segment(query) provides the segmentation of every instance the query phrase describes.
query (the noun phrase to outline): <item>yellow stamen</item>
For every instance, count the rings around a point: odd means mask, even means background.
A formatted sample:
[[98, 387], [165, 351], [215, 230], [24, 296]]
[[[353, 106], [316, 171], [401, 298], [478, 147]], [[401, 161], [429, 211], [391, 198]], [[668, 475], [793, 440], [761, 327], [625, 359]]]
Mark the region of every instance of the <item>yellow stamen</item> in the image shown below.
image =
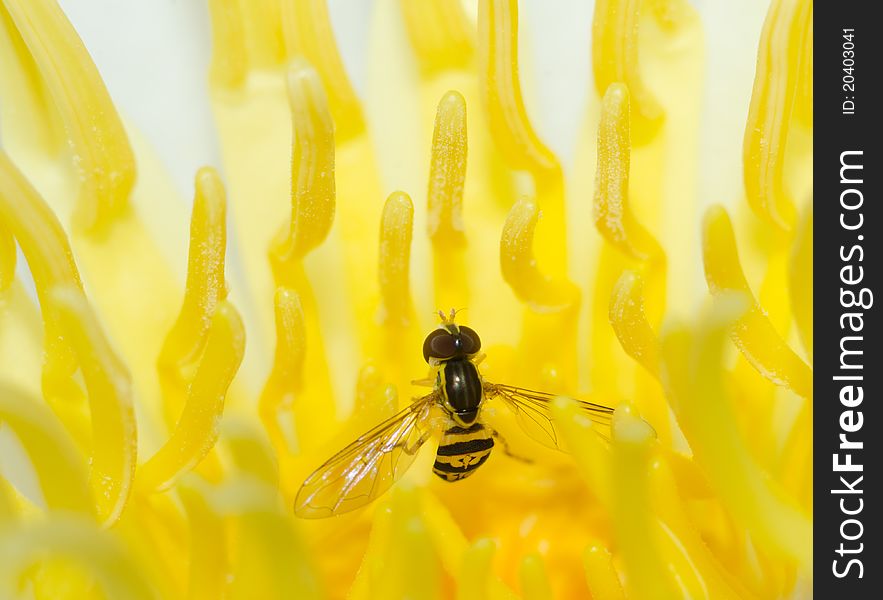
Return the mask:
[[63, 119], [71, 146], [73, 163], [81, 184], [76, 210], [78, 225], [91, 230], [105, 226], [128, 206], [128, 198], [136, 177], [134, 157], [125, 131], [102, 80], [80, 39], [55, 0], [6, 0], [6, 8], [30, 51], [53, 100]]
[[224, 442], [224, 449], [229, 457], [234, 468], [239, 472], [255, 478], [274, 488], [279, 485], [279, 471], [276, 458], [267, 438], [257, 425], [239, 415], [228, 415], [222, 424], [221, 438]]
[[435, 119], [435, 127], [432, 134], [432, 153], [429, 165], [429, 192], [427, 196], [427, 214], [426, 224], [430, 239], [435, 244], [461, 245], [466, 242], [463, 225], [463, 183], [466, 178], [466, 158], [468, 150], [468, 144], [466, 136], [466, 101], [459, 92], [451, 90], [439, 101]]
[[743, 527], [747, 527], [756, 542], [783, 557], [797, 562], [805, 568], [812, 560], [811, 521], [765, 475], [750, 453], [738, 430], [729, 391], [722, 371], [724, 343], [727, 332], [750, 309], [751, 303], [742, 297], [724, 296], [717, 300], [714, 309], [699, 322], [694, 333], [683, 327], [672, 327], [662, 338], [663, 367], [670, 400], [697, 461], [727, 508]]
[[183, 597], [187, 590], [187, 580], [190, 557], [188, 547], [182, 547], [181, 542], [182, 534], [187, 528], [186, 518], [179, 500], [175, 494], [153, 494], [148, 496], [138, 493], [136, 483], [136, 492], [132, 495], [129, 505], [116, 526], [111, 530], [124, 539], [145, 571], [151, 574], [151, 581], [159, 597]]
[[729, 292], [738, 292], [745, 295], [751, 302], [750, 309], [738, 319], [731, 333], [734, 342], [751, 365], [767, 379], [778, 385], [786, 386], [803, 397], [810, 398], [812, 394], [812, 373], [808, 366], [796, 355], [775, 330], [769, 319], [752, 294], [741, 267], [732, 226], [727, 212], [720, 206], [710, 207], [706, 214], [703, 229], [703, 254], [706, 277], [711, 293], [717, 295]]
[[520, 200], [513, 205], [504, 224], [500, 247], [500, 263], [503, 277], [519, 299], [526, 303], [534, 310], [540, 312], [549, 312], [560, 311], [573, 306], [579, 300], [579, 291], [570, 281], [553, 278], [540, 270], [534, 255], [534, 231], [540, 214], [536, 204], [528, 200]]
[[191, 220], [187, 276], [183, 305], [175, 322], [165, 339], [157, 361], [157, 365], [163, 389], [164, 414], [168, 428], [173, 429], [183, 407], [192, 370], [205, 346], [217, 304], [226, 297], [225, 270], [226, 232], [226, 203], [224, 189], [217, 172], [208, 166], [198, 170], [195, 182], [195, 195]]
[[644, 308], [643, 279], [640, 274], [632, 271], [625, 271], [617, 283], [610, 301], [609, 316], [611, 324], [626, 353], [640, 363], [649, 373], [658, 378], [659, 360], [658, 338], [647, 320]]
[[624, 351], [646, 369], [646, 373], [638, 372], [634, 375], [635, 389], [632, 397], [635, 405], [655, 427], [660, 440], [667, 443], [670, 439], [670, 409], [662, 394], [659, 385], [659, 344], [657, 336], [647, 317], [645, 310], [644, 283], [643, 277], [637, 272], [626, 270], [615, 285], [609, 303], [609, 318], [610, 324]]
[[483, 599], [498, 600], [513, 600], [517, 597], [508, 589], [500, 585], [491, 585], [495, 581], [492, 575], [492, 560], [496, 549], [493, 541], [488, 539], [479, 539], [466, 549], [462, 556], [457, 579], [457, 600], [479, 600]]
[[[458, 593], [462, 593], [464, 598], [474, 597], [479, 598], [489, 597], [494, 598], [512, 598], [513, 594], [498, 577], [491, 572], [488, 564], [483, 568], [479, 565], [467, 565], [470, 560], [466, 554], [470, 552], [487, 553], [488, 563], [493, 552], [493, 543], [486, 540], [479, 540], [470, 548], [468, 541], [451, 514], [438, 498], [432, 494], [422, 494], [421, 513], [425, 517], [428, 530], [441, 562], [446, 572], [454, 574], [458, 582]], [[469, 584], [477, 580], [487, 583], [488, 588], [482, 587], [469, 588]], [[484, 593], [489, 588], [489, 595]]]
[[[41, 384], [43, 370], [46, 359], [43, 343], [44, 328], [39, 309], [22, 281], [15, 280], [9, 289], [0, 292], [0, 357], [0, 365], [8, 366], [2, 376], [3, 382], [33, 397], [44, 397]], [[68, 398], [46, 399], [55, 411], [67, 412], [61, 419], [66, 426], [76, 423], [79, 428], [76, 432], [68, 428], [70, 433], [81, 449], [88, 451], [90, 434], [88, 417], [84, 395], [80, 394], [77, 402], [67, 403]]]
[[0, 220], [0, 293], [4, 292], [8, 290], [15, 278], [16, 258], [17, 260], [15, 240], [8, 228]]
[[385, 547], [375, 552], [370, 565], [374, 572], [370, 598], [406, 598], [425, 599], [440, 598], [440, 570], [427, 526], [419, 510], [419, 492], [412, 486], [403, 485], [393, 490], [390, 506]]
[[218, 427], [228, 387], [239, 366], [244, 352], [245, 334], [239, 315], [233, 306], [226, 300], [219, 303], [213, 319], [204, 354], [188, 391], [188, 398], [176, 427], [170, 438], [141, 468], [138, 484], [144, 491], [163, 490], [172, 485], [179, 476], [198, 465], [213, 447], [218, 435]]
[[75, 352], [88, 391], [92, 430], [92, 446], [90, 484], [96, 501], [98, 516], [107, 525], [113, 524], [119, 517], [128, 499], [137, 461], [137, 431], [131, 389], [131, 377], [119, 358], [111, 348], [93, 312], [85, 298], [77, 288], [54, 288], [51, 293], [51, 300], [59, 314], [62, 326]]
[[599, 542], [595, 542], [588, 547], [583, 556], [583, 563], [585, 571], [587, 584], [594, 598], [602, 598], [606, 600], [625, 600], [625, 596], [617, 574], [612, 562], [612, 558], [609, 550]]
[[553, 597], [552, 591], [543, 561], [540, 555], [536, 554], [531, 554], [524, 557], [520, 564], [519, 575], [523, 600], [551, 600]]
[[[303, 434], [309, 437], [311, 428], [303, 427], [293, 439], [290, 425], [292, 404], [303, 386], [303, 368], [306, 351], [306, 329], [303, 310], [296, 292], [287, 288], [279, 287], [276, 292], [274, 300], [276, 325], [276, 346], [273, 364], [258, 403], [259, 414], [273, 445], [280, 457], [296, 453]], [[297, 420], [296, 425], [302, 426], [307, 424]]]
[[227, 584], [225, 575], [229, 570], [227, 551], [227, 536], [225, 524], [206, 499], [200, 485], [188, 485], [185, 479], [178, 485], [178, 491], [189, 521], [190, 545], [189, 583], [187, 598], [193, 600], [200, 598], [219, 598], [225, 595]]
[[812, 299], [813, 285], [813, 209], [812, 202], [808, 202], [803, 215], [799, 222], [795, 238], [792, 246], [790, 259], [788, 267], [788, 281], [790, 305], [801, 341], [811, 361], [813, 357], [813, 303]]
[[275, 490], [256, 480], [250, 478], [229, 481], [212, 492], [208, 500], [218, 514], [235, 518], [236, 548], [230, 583], [227, 588], [230, 597], [236, 599], [257, 598], [293, 598], [312, 600], [324, 597], [311, 565], [312, 561], [290, 518], [281, 512]]
[[393, 192], [386, 201], [381, 219], [378, 273], [381, 297], [381, 317], [383, 322], [396, 328], [405, 326], [413, 320], [413, 302], [411, 297], [409, 276], [410, 266], [410, 251], [412, 235], [413, 207], [409, 196], [403, 192]]
[[595, 4], [592, 32], [592, 51], [594, 79], [597, 93], [606, 95], [610, 85], [619, 82], [627, 86], [634, 96], [635, 134], [635, 143], [645, 143], [653, 137], [664, 121], [665, 113], [653, 94], [646, 86], [641, 76], [638, 61], [638, 22], [641, 3], [637, 0], [598, 0]]
[[[651, 480], [655, 508], [658, 512], [663, 542], [668, 547], [662, 552], [668, 556], [677, 557], [679, 565], [676, 569], [679, 575], [679, 584], [690, 592], [684, 595], [690, 597], [727, 598], [731, 599], [752, 597], [739, 581], [726, 579], [722, 577], [717, 564], [717, 558], [709, 550], [706, 542], [698, 533], [684, 502], [686, 490], [679, 490], [676, 486], [673, 473], [668, 462], [660, 458], [652, 463]], [[670, 460], [672, 453], [665, 453], [665, 457]]]
[[652, 506], [649, 473], [651, 445], [655, 440], [652, 430], [642, 419], [618, 408], [614, 417], [611, 468], [615, 474], [629, 473], [628, 477], [612, 476], [612, 518], [622, 555], [625, 574], [625, 587], [628, 595], [640, 598], [668, 598], [683, 597], [676, 590], [672, 577], [678, 572], [671, 573], [667, 561], [671, 554], [664, 551], [664, 542], [658, 532], [658, 525]]
[[552, 409], [553, 418], [559, 427], [568, 451], [572, 453], [581, 473], [588, 483], [588, 487], [606, 509], [611, 509], [613, 500], [611, 495], [610, 472], [610, 450], [601, 437], [593, 430], [596, 426], [584, 415], [580, 413], [575, 402], [571, 398], [559, 397], [554, 402]]
[[[297, 443], [301, 451], [318, 438], [317, 419], [333, 416], [334, 408], [318, 311], [319, 307], [306, 273], [302, 259], [326, 238], [333, 222], [335, 209], [335, 131], [322, 85], [315, 70], [302, 60], [295, 60], [287, 72], [287, 91], [293, 126], [291, 172], [291, 213], [287, 225], [278, 233], [270, 248], [269, 256], [276, 287], [286, 287], [294, 293], [301, 305], [305, 328], [304, 345], [310, 352], [304, 352], [304, 370], [312, 375], [305, 382], [299, 404], [304, 410], [304, 420], [297, 423], [299, 429], [307, 433], [307, 440], [298, 439]], [[277, 340], [279, 335], [277, 320]]]
[[432, 142], [427, 209], [427, 230], [433, 246], [435, 297], [437, 306], [468, 305], [467, 279], [463, 251], [466, 241], [462, 213], [462, 202], [467, 163], [466, 101], [458, 91], [448, 91], [438, 104]]
[[649, 3], [654, 17], [661, 28], [667, 32], [675, 31], [680, 26], [684, 24], [692, 15], [693, 10], [690, 4], [687, 0], [651, 0]]
[[275, 259], [284, 262], [301, 259], [326, 238], [333, 222], [335, 207], [335, 132], [322, 84], [316, 71], [302, 60], [294, 62], [288, 70], [287, 83], [293, 126], [291, 167], [292, 177], [291, 201], [292, 207], [290, 225], [283, 241], [274, 247]]
[[774, 0], [770, 5], [759, 44], [754, 84], [743, 144], [743, 176], [748, 203], [758, 216], [785, 230], [793, 228], [796, 213], [793, 199], [784, 180], [785, 156], [792, 110], [798, 90], [804, 51], [811, 13], [809, 0]]
[[[109, 533], [98, 529], [92, 523], [68, 516], [56, 516], [47, 520], [36, 521], [0, 530], [0, 597], [19, 597], [17, 585], [31, 572], [35, 563], [49, 556], [71, 561], [83, 569], [92, 577], [107, 598], [128, 598], [134, 600], [149, 600], [156, 597], [155, 591], [124, 544]], [[72, 593], [87, 593], [85, 588]], [[89, 592], [93, 591], [94, 583], [87, 588]]]
[[6, 154], [0, 150], [0, 218], [17, 241], [27, 262], [38, 295], [43, 322], [43, 347], [42, 394], [84, 452], [89, 453], [90, 427], [86, 400], [82, 390], [72, 377], [77, 368], [76, 358], [60, 322], [60, 317], [50, 298], [50, 290], [56, 287], [81, 289], [80, 279], [66, 234], [52, 211], [12, 162]]
[[409, 39], [424, 72], [433, 72], [449, 68], [459, 68], [468, 64], [473, 55], [475, 45], [474, 32], [460, 2], [440, 2], [433, 0], [401, 0], [401, 9]]
[[58, 286], [82, 287], [66, 234], [52, 211], [3, 151], [0, 152], [0, 216], [5, 222], [6, 229], [15, 237], [27, 261], [41, 305], [46, 328], [45, 335], [47, 364], [59, 361], [58, 368], [70, 372], [74, 369], [73, 357], [58, 324], [58, 318], [49, 308], [48, 295], [51, 288]]
[[481, 81], [480, 89], [490, 132], [496, 148], [512, 169], [529, 171], [533, 177], [537, 201], [545, 213], [546, 224], [541, 229], [541, 244], [538, 245], [547, 264], [559, 274], [565, 273], [567, 261], [565, 216], [561, 167], [555, 155], [538, 137], [529, 120], [524, 106], [518, 74], [518, 9], [516, 0], [480, 0], [478, 19]]
[[243, 22], [237, 0], [208, 0], [213, 40], [212, 47], [212, 60], [210, 70], [210, 79], [213, 84], [222, 88], [235, 88], [240, 86], [244, 83], [248, 68], [248, 57], [245, 45], [245, 36]]
[[10, 484], [0, 475], [0, 529], [6, 523], [18, 517], [18, 508], [15, 504], [15, 492]]
[[364, 129], [364, 123], [360, 103], [351, 85], [338, 52], [327, 9], [326, 0], [303, 0], [295, 2], [286, 2], [282, 4], [282, 21], [286, 50], [289, 57], [300, 55], [305, 57], [317, 70], [328, 93], [328, 100], [339, 140], [344, 141], [361, 134]]
[[602, 102], [598, 139], [598, 160], [594, 200], [594, 218], [597, 229], [611, 245], [635, 260], [664, 264], [665, 255], [658, 242], [636, 219], [629, 206], [630, 130], [629, 90], [624, 84], [614, 83], [607, 89]]
[[[390, 543], [392, 516], [392, 510], [388, 507], [393, 502], [391, 498], [381, 502], [373, 517], [368, 544], [354, 580], [347, 593], [347, 597], [357, 600], [369, 600], [377, 595], [375, 590], [383, 584], [386, 577], [385, 570], [386, 559], [385, 554], [391, 550]], [[399, 490], [395, 488], [390, 492], [400, 496]], [[409, 492], [405, 489], [405, 496]], [[410, 490], [412, 496], [414, 490]]]
[[795, 102], [794, 112], [800, 123], [808, 129], [812, 130], [813, 120], [813, 83], [814, 79], [813, 34], [813, 6], [811, 2], [808, 8], [809, 14], [807, 18], [807, 29], [803, 39], [803, 47], [801, 51], [801, 71], [799, 77], [799, 88]]
[[522, 97], [518, 74], [517, 48], [518, 44], [518, 10], [516, 0], [480, 0], [479, 5], [479, 35], [482, 65], [482, 92], [491, 134], [498, 148], [512, 168], [529, 171], [536, 176], [560, 176], [560, 166], [554, 154], [540, 141], [527, 116]]
[[39, 483], [47, 508], [51, 510], [66, 510], [88, 515], [93, 514], [95, 504], [89, 490], [89, 484], [81, 453], [77, 449], [70, 437], [50, 411], [37, 401], [14, 388], [2, 385], [0, 389], [0, 421], [9, 427], [16, 436], [27, 454]]
[[276, 67], [286, 59], [286, 46], [283, 32], [282, 13], [282, 4], [273, 0], [250, 0], [246, 2], [239, 2], [238, 6], [243, 26], [244, 40], [244, 46], [251, 71]]

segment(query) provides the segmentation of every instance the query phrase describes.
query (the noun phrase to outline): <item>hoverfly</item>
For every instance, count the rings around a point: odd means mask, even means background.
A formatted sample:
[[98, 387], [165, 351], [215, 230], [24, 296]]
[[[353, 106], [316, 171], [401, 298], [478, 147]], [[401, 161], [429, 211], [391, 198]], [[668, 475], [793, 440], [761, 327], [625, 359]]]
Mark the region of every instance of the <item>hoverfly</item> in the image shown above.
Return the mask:
[[[550, 406], [556, 395], [487, 381], [480, 374], [477, 367], [484, 357], [479, 336], [473, 329], [454, 323], [456, 311], [452, 310], [449, 317], [440, 310], [441, 324], [424, 339], [423, 357], [430, 366], [432, 377], [427, 380], [433, 390], [364, 434], [333, 456], [307, 477], [296, 495], [295, 513], [302, 518], [321, 518], [352, 511], [369, 503], [387, 491], [404, 473], [413, 462], [418, 451], [436, 429], [443, 428], [433, 468], [435, 474], [449, 483], [471, 476], [488, 458], [500, 434], [481, 420], [481, 412], [487, 400], [500, 400], [511, 410], [525, 433], [545, 446], [560, 450], [558, 433], [551, 417]], [[578, 400], [580, 411], [598, 424], [609, 428], [613, 412], [611, 407]]]

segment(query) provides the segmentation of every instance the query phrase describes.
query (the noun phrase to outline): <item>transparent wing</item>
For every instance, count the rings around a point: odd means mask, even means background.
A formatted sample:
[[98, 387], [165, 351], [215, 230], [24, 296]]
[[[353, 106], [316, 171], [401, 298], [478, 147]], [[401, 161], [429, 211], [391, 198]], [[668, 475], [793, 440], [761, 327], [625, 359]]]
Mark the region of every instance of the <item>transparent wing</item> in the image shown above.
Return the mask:
[[399, 479], [413, 462], [419, 449], [431, 434], [430, 417], [432, 407], [437, 401], [437, 392], [419, 399], [401, 411], [364, 434], [324, 463], [305, 480], [298, 492], [295, 502], [295, 515], [304, 518], [321, 518], [348, 512], [368, 504], [389, 489], [395, 481]]
[[[551, 415], [551, 402], [559, 395], [501, 384], [484, 382], [485, 394], [487, 398], [500, 398], [514, 414], [518, 423], [527, 435], [536, 441], [550, 448], [561, 450], [559, 433]], [[613, 408], [585, 401], [574, 399], [577, 403], [580, 411], [593, 421], [595, 431], [609, 442]]]

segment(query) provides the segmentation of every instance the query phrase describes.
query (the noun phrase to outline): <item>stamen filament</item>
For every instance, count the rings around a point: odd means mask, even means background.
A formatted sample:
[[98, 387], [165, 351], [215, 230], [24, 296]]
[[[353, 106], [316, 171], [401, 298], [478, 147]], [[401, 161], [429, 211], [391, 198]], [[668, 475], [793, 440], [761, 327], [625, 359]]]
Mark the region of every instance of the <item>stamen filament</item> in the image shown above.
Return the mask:
[[422, 69], [427, 73], [466, 66], [473, 56], [475, 45], [473, 30], [460, 2], [440, 2], [433, 0], [401, 0], [401, 9], [408, 35]]
[[694, 333], [683, 327], [672, 327], [662, 338], [663, 367], [668, 388], [668, 395], [697, 462], [702, 468], [712, 486], [741, 526], [748, 528], [754, 540], [768, 549], [805, 566], [812, 563], [812, 526], [809, 518], [767, 478], [748, 450], [748, 446], [739, 433], [728, 386], [724, 378], [723, 363], [724, 340], [727, 333], [752, 305], [743, 297], [724, 296], [717, 300], [711, 312], [698, 323]]
[[323, 87], [328, 92], [328, 103], [333, 116], [338, 138], [342, 142], [361, 134], [365, 126], [360, 102], [351, 85], [338, 51], [328, 13], [326, 0], [302, 0], [295, 2], [282, 2], [282, 23], [286, 50], [289, 57], [304, 56], [315, 67], [322, 79]]
[[777, 385], [785, 386], [805, 398], [812, 398], [812, 373], [808, 366], [800, 359], [775, 330], [765, 312], [755, 299], [742, 270], [731, 222], [725, 209], [719, 206], [713, 206], [706, 213], [703, 229], [703, 255], [706, 277], [710, 292], [715, 295], [736, 292], [743, 294], [750, 302], [750, 309], [739, 317], [731, 331], [731, 337], [740, 351], [754, 368], [767, 379]]
[[469, 297], [464, 250], [466, 240], [462, 215], [462, 202], [467, 163], [467, 135], [465, 98], [458, 92], [449, 90], [438, 104], [432, 143], [427, 210], [427, 230], [433, 245], [435, 299], [437, 306], [467, 306]]
[[188, 398], [175, 429], [167, 442], [141, 468], [138, 484], [140, 488], [146, 492], [165, 490], [173, 484], [179, 476], [198, 465], [214, 446], [228, 388], [239, 366], [244, 352], [245, 334], [241, 320], [236, 310], [227, 300], [219, 302], [213, 319], [204, 354], [188, 391]]
[[813, 206], [811, 200], [807, 205], [803, 215], [798, 224], [795, 238], [793, 242], [788, 267], [788, 282], [790, 305], [800, 339], [811, 361], [813, 357], [813, 304], [812, 299], [813, 289]]
[[655, 333], [647, 320], [644, 308], [643, 279], [639, 273], [627, 270], [623, 272], [614, 289], [610, 302], [609, 314], [610, 322], [617, 337], [626, 353], [642, 365], [652, 375], [658, 379], [659, 373], [659, 355], [658, 340]]
[[625, 596], [620, 582], [612, 561], [612, 557], [609, 550], [599, 540], [590, 544], [583, 555], [583, 562], [586, 578], [586, 582], [594, 598], [602, 598], [612, 600], [625, 600]]
[[245, 42], [245, 35], [242, 17], [239, 8], [239, 2], [235, 0], [209, 0], [208, 4], [211, 21], [212, 39], [212, 59], [210, 69], [210, 79], [213, 84], [221, 88], [232, 89], [239, 87], [244, 83], [248, 69], [248, 58]]
[[327, 99], [317, 72], [305, 61], [297, 60], [288, 68], [287, 85], [293, 126], [291, 170], [292, 174], [291, 200], [292, 204], [291, 220], [287, 233], [273, 247], [274, 258], [282, 263], [300, 259], [325, 240], [333, 222], [335, 209], [335, 132]]
[[469, 546], [462, 555], [460, 566], [457, 572], [457, 579], [458, 599], [463, 600], [480, 600], [486, 598], [492, 600], [514, 600], [515, 596], [507, 589], [490, 584], [494, 581], [492, 577], [492, 560], [496, 549], [493, 541], [489, 539], [479, 539]]
[[414, 309], [410, 289], [410, 250], [412, 238], [413, 206], [408, 195], [403, 192], [393, 192], [388, 198], [384, 207], [381, 220], [378, 274], [381, 299], [381, 318], [383, 322], [395, 328], [405, 327], [412, 322]]
[[28, 264], [40, 302], [45, 325], [45, 344], [47, 369], [52, 366], [52, 371], [71, 373], [75, 370], [75, 362], [69, 346], [65, 341], [56, 314], [50, 309], [49, 290], [57, 286], [83, 288], [66, 234], [54, 213], [4, 152], [0, 150], [0, 217], [5, 223], [6, 228], [16, 239]]
[[566, 228], [562, 171], [556, 156], [539, 138], [533, 128], [525, 110], [518, 73], [518, 9], [516, 0], [480, 0], [479, 5], [479, 52], [481, 80], [480, 90], [490, 133], [497, 150], [512, 169], [529, 171], [533, 178], [537, 201], [544, 212], [545, 222], [540, 231], [541, 243], [537, 246], [548, 266], [560, 275], [566, 272], [567, 259]]
[[92, 428], [92, 449], [89, 481], [97, 507], [98, 516], [105, 526], [112, 525], [119, 517], [129, 497], [137, 463], [137, 430], [131, 388], [131, 378], [126, 368], [110, 346], [91, 308], [80, 290], [76, 288], [54, 288], [49, 296], [60, 316], [61, 324], [75, 352], [88, 393]]
[[18, 584], [34, 572], [34, 564], [49, 558], [61, 558], [74, 563], [84, 569], [94, 581], [83, 593], [95, 594], [95, 582], [105, 597], [138, 600], [149, 600], [155, 598], [156, 594], [149, 580], [125, 545], [108, 532], [97, 529], [94, 524], [84, 519], [61, 515], [57, 515], [45, 520], [33, 520], [5, 529], [0, 537], [0, 596], [12, 598], [20, 595]]
[[166, 336], [157, 361], [157, 365], [163, 390], [164, 410], [167, 426], [173, 429], [183, 406], [190, 373], [205, 345], [217, 305], [226, 296], [225, 271], [226, 231], [226, 199], [223, 185], [216, 171], [208, 166], [197, 171], [195, 183], [195, 195], [191, 220], [187, 276], [183, 305], [174, 324]]
[[[440, 500], [433, 494], [421, 494], [421, 513], [425, 518], [429, 533], [445, 571], [454, 575], [458, 582], [458, 590], [473, 595], [466, 598], [501, 598], [512, 600], [515, 596], [506, 586], [490, 569], [490, 559], [494, 549], [493, 543], [488, 540], [479, 540], [470, 548], [468, 541], [451, 514]], [[466, 555], [475, 546], [479, 548], [472, 553], [486, 553], [487, 565], [466, 565], [475, 558]], [[486, 582], [486, 587], [471, 585], [476, 580]]]
[[500, 247], [500, 264], [504, 280], [508, 283], [517, 297], [538, 312], [557, 312], [574, 306], [579, 298], [579, 289], [568, 280], [554, 279], [540, 270], [534, 255], [534, 232], [540, 212], [535, 203], [528, 200], [520, 200], [513, 205], [504, 224]]
[[602, 103], [598, 140], [598, 160], [594, 201], [594, 216], [596, 227], [609, 243], [634, 260], [664, 264], [665, 255], [659, 243], [635, 218], [629, 206], [630, 130], [629, 90], [624, 84], [614, 83], [607, 88]]
[[303, 427], [303, 431], [299, 431], [296, 440], [286, 433], [291, 429], [284, 426], [284, 420], [292, 419], [291, 410], [296, 397], [303, 386], [303, 369], [306, 352], [306, 328], [303, 310], [296, 292], [288, 288], [280, 287], [276, 292], [274, 299], [276, 330], [276, 346], [273, 364], [258, 403], [259, 414], [272, 443], [280, 458], [297, 452], [302, 433], [309, 435], [311, 427]]
[[530, 122], [524, 106], [518, 74], [518, 12], [516, 0], [480, 0], [478, 22], [483, 81], [481, 88], [490, 129], [497, 148], [512, 168], [530, 171], [536, 177], [560, 177], [560, 166], [556, 157], [540, 140]]
[[628, 473], [629, 477], [615, 476], [611, 479], [613, 504], [611, 508], [613, 522], [623, 561], [625, 573], [625, 587], [628, 595], [640, 598], [670, 598], [681, 597], [682, 593], [677, 593], [672, 576], [676, 579], [679, 573], [671, 571], [667, 561], [670, 554], [666, 553], [651, 500], [649, 476], [651, 445], [654, 441], [652, 430], [642, 419], [618, 408], [614, 416], [611, 455], [611, 470], [617, 474]]
[[89, 490], [88, 476], [80, 453], [67, 433], [52, 413], [41, 403], [18, 390], [3, 384], [0, 388], [0, 421], [9, 427], [16, 436], [27, 454], [39, 483], [43, 498], [49, 511], [65, 510], [88, 515], [94, 514], [95, 504]]
[[290, 517], [280, 511], [276, 491], [262, 483], [251, 479], [239, 479], [230, 481], [216, 489], [209, 499], [215, 511], [224, 517], [232, 517], [235, 524], [237, 550], [232, 566], [232, 580], [227, 589], [231, 598], [295, 598], [307, 600], [317, 600], [325, 596], [320, 591], [320, 584], [312, 566], [312, 560]]
[[178, 486], [179, 495], [187, 516], [191, 543], [188, 588], [187, 599], [194, 600], [201, 598], [219, 598], [225, 595], [227, 584], [225, 574], [229, 572], [227, 535], [224, 522], [204, 496], [200, 485], [191, 485], [183, 480]]
[[617, 83], [627, 86], [634, 96], [635, 136], [636, 143], [647, 143], [660, 128], [665, 118], [665, 113], [653, 94], [646, 86], [641, 76], [638, 61], [638, 22], [641, 3], [637, 0], [597, 0], [595, 4], [592, 32], [592, 54], [595, 85], [599, 95], [606, 94], [610, 86]]
[[519, 577], [522, 595], [523, 600], [551, 600], [553, 597], [552, 591], [543, 561], [539, 554], [534, 553], [526, 556], [522, 560], [519, 569]]
[[758, 216], [786, 231], [793, 228], [796, 214], [794, 201], [784, 181], [785, 156], [792, 112], [799, 87], [804, 48], [804, 40], [809, 27], [811, 2], [807, 0], [774, 0], [770, 5], [759, 44], [754, 84], [743, 144], [743, 176], [748, 204]]
[[563, 396], [555, 399], [552, 408], [552, 413], [555, 424], [559, 427], [567, 449], [572, 454], [581, 473], [588, 483], [588, 487], [606, 510], [611, 510], [613, 501], [611, 493], [610, 472], [611, 465], [610, 448], [598, 434], [593, 430], [596, 426], [584, 415], [580, 413], [574, 400]]
[[125, 130], [101, 78], [82, 42], [55, 0], [5, 0], [6, 8], [30, 51], [51, 96], [63, 119], [72, 150], [73, 163], [81, 183], [76, 208], [76, 222], [86, 230], [94, 230], [107, 224], [126, 209], [136, 175], [135, 160]]
[[89, 454], [90, 434], [89, 417], [82, 388], [72, 379], [77, 367], [77, 361], [60, 321], [60, 317], [50, 297], [52, 288], [83, 289], [67, 236], [54, 213], [4, 152], [0, 149], [0, 220], [17, 241], [28, 264], [39, 301], [43, 322], [43, 349], [42, 394], [83, 451]]
[[432, 145], [429, 182], [427, 227], [430, 238], [436, 246], [445, 243], [453, 246], [465, 244], [464, 228], [462, 220], [462, 202], [467, 163], [467, 153], [468, 149], [465, 99], [458, 91], [448, 91], [439, 102], [435, 122]]
[[17, 257], [17, 251], [14, 237], [7, 227], [0, 220], [0, 293], [7, 291], [10, 287], [15, 278], [15, 272]]

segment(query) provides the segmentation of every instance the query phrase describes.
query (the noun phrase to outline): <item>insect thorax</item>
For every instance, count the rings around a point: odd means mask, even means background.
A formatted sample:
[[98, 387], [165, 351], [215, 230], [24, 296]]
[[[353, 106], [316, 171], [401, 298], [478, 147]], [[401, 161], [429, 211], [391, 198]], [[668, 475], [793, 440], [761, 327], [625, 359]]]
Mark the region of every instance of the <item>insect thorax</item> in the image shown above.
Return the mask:
[[468, 358], [457, 358], [441, 363], [438, 373], [437, 386], [443, 397], [445, 407], [451, 414], [452, 419], [460, 426], [467, 427], [476, 421], [483, 398], [483, 387], [477, 368]]

